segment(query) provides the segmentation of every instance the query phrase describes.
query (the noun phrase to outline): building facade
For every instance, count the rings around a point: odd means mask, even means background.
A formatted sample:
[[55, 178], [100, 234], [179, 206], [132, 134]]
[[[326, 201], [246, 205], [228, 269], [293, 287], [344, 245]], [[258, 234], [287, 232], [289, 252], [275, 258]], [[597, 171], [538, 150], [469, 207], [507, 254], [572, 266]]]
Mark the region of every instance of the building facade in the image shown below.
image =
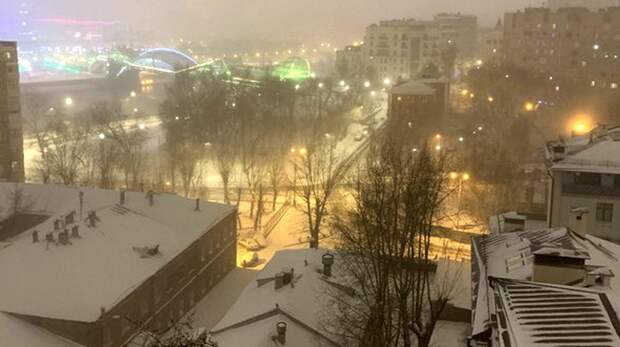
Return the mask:
[[0, 181], [9, 181], [20, 182], [24, 180], [23, 145], [21, 116], [19, 76], [17, 46], [15, 42], [4, 42], [0, 41]]
[[358, 45], [349, 45], [343, 49], [336, 51], [336, 70], [340, 76], [344, 78], [355, 77], [360, 77], [365, 75], [365, 70], [363, 62], [363, 55], [362, 46]]
[[503, 44], [505, 61], [519, 67], [538, 72], [591, 81], [592, 85], [616, 88], [620, 75], [620, 6], [597, 11], [592, 11], [585, 8], [561, 8], [556, 11], [548, 8], [528, 8], [524, 10], [505, 14]]
[[580, 7], [587, 8], [591, 10], [595, 10], [602, 9], [610, 7], [615, 7], [620, 6], [620, 0], [547, 0], [546, 4], [548, 8], [555, 11], [561, 8], [574, 7]]
[[478, 28], [477, 20], [475, 16], [456, 14], [439, 14], [431, 21], [421, 21], [413, 19], [401, 19], [382, 21], [367, 27], [364, 40], [362, 64], [373, 69], [381, 79], [388, 78], [393, 80], [414, 78], [430, 62], [440, 66], [442, 51], [451, 45], [455, 45], [459, 58], [464, 59], [472, 57], [476, 53]]
[[[557, 141], [549, 144], [547, 150], [551, 180], [549, 187], [548, 224], [553, 227], [566, 226], [574, 230], [585, 230], [590, 234], [607, 239], [620, 241], [620, 160], [617, 159], [620, 154], [620, 129], [614, 128], [594, 131], [583, 139], [584, 143], [573, 144], [569, 141]], [[575, 137], [574, 142], [579, 139]]]

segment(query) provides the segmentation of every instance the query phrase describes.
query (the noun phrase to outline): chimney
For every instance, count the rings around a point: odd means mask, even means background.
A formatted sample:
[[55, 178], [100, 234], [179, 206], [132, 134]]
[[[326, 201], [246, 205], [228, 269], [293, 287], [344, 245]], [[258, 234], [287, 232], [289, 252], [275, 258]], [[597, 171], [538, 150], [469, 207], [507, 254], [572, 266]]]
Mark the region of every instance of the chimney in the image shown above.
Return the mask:
[[275, 286], [275, 290], [277, 290], [284, 286], [285, 284], [285, 275], [287, 275], [283, 272], [277, 272], [275, 276], [275, 282], [274, 280]]
[[323, 274], [328, 277], [331, 277], [332, 273], [332, 266], [334, 262], [334, 255], [329, 253], [327, 253], [322, 256], [323, 272]]
[[33, 243], [38, 243], [39, 241], [39, 235], [37, 230], [34, 230], [32, 233], [32, 237]]
[[74, 225], [71, 230], [71, 237], [74, 238], [80, 238], [79, 231], [79, 225]]
[[279, 343], [279, 344], [284, 345], [286, 344], [286, 339], [287, 323], [285, 322], [280, 322], [276, 323], [276, 331], [277, 335], [276, 338]]
[[123, 190], [121, 191], [120, 192], [120, 205], [124, 205], [125, 203], [125, 191]]
[[587, 229], [589, 209], [586, 207], [578, 207], [576, 208], [572, 208], [570, 215], [569, 226], [573, 231], [582, 236], [585, 236], [587, 233]]
[[195, 207], [195, 211], [200, 211], [200, 200], [198, 197], [195, 202], [196, 202]]
[[151, 191], [147, 192], [147, 198], [149, 201], [149, 206], [153, 206], [154, 204], [154, 193], [151, 189]]

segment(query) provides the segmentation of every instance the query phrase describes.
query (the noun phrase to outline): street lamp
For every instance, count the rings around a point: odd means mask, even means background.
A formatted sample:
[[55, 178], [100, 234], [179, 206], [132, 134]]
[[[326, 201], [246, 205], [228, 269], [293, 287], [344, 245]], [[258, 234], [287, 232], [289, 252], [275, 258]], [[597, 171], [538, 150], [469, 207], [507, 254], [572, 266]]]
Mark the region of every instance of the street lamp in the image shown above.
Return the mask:
[[383, 85], [389, 86], [391, 83], [391, 79], [388, 77], [386, 77], [383, 82], [385, 84]]
[[104, 140], [106, 137], [104, 133], [100, 133], [99, 132], [98, 137], [100, 140]]
[[368, 88], [372, 85], [371, 84], [369, 81], [365, 81], [364, 83], [364, 87], [367, 88]]
[[487, 99], [489, 103], [493, 103], [494, 102], [494, 98], [491, 96], [490, 95]]
[[140, 130], [144, 130], [146, 127], [144, 123], [140, 123], [138, 126]]
[[530, 112], [534, 110], [535, 106], [534, 104], [530, 102], [526, 102], [524, 106], [524, 109], [528, 112]]
[[65, 100], [65, 105], [68, 106], [72, 106], [73, 104], [74, 103], [72, 98], [70, 97], [66, 97]]
[[130, 94], [131, 97], [134, 98], [137, 96], [136, 92], [135, 91], [131, 91]]

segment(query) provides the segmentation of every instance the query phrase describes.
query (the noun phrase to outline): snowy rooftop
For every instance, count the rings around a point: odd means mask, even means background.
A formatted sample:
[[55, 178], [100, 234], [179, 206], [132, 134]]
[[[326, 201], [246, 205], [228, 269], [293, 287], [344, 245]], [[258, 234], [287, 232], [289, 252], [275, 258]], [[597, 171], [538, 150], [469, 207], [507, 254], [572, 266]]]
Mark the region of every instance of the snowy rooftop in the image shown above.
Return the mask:
[[53, 334], [41, 328], [35, 326], [22, 320], [0, 312], [0, 345], [5, 346], [49, 347], [81, 347], [81, 345]]
[[[330, 293], [345, 293], [350, 289], [341, 284], [346, 282], [338, 265], [342, 260], [336, 253], [331, 277], [326, 277], [319, 271], [323, 268], [322, 257], [327, 250], [301, 249], [297, 250], [283, 250], [276, 252], [273, 258], [257, 276], [257, 281], [249, 283], [235, 303], [213, 330], [214, 338], [222, 347], [235, 346], [260, 347], [275, 346], [271, 339], [275, 332], [275, 324], [281, 320], [288, 324], [287, 337], [287, 344], [304, 347], [329, 346], [338, 346], [326, 328], [326, 323], [321, 319], [326, 313], [324, 308], [331, 303]], [[465, 262], [449, 262], [439, 261], [436, 273], [439, 279], [452, 279], [459, 275], [460, 279], [455, 285], [456, 294], [450, 302], [457, 307], [470, 308], [471, 296], [469, 290], [470, 276], [469, 272], [470, 264]], [[293, 286], [289, 285], [276, 289], [274, 281], [264, 282], [279, 273], [292, 270], [294, 275]]]
[[620, 346], [620, 340], [617, 315], [606, 296], [599, 292], [582, 288], [538, 283], [508, 279], [491, 278], [491, 282], [497, 303], [499, 346], [506, 347], [529, 346], [527, 347], [544, 346], [586, 347], [591, 346]]
[[414, 81], [409, 81], [395, 86], [390, 90], [390, 94], [405, 95], [435, 95], [435, 89], [422, 82], [417, 81], [413, 80]]
[[[293, 337], [287, 338], [287, 343], [296, 346], [316, 346], [316, 343], [306, 344], [314, 339], [321, 330], [317, 315], [317, 308], [324, 305], [325, 282], [322, 274], [317, 271], [322, 268], [321, 260], [326, 250], [302, 249], [300, 250], [282, 250], [277, 252], [272, 259], [258, 275], [256, 279], [266, 279], [271, 278], [281, 271], [294, 269], [294, 286], [288, 285], [276, 290], [274, 281], [259, 286], [258, 282], [251, 282], [243, 291], [238, 300], [214, 328], [215, 339], [223, 346], [237, 346], [242, 344], [234, 343], [242, 336], [248, 336], [243, 345], [250, 347], [272, 346], [268, 340], [275, 328], [275, 320], [282, 318], [282, 312], [291, 317], [299, 323], [292, 324], [292, 328], [299, 341], [294, 341]], [[323, 335], [322, 339], [329, 344], [329, 337]], [[336, 269], [339, 259], [336, 256], [334, 266]], [[254, 319], [263, 315], [268, 316], [263, 319]], [[272, 313], [278, 304], [278, 312]]]
[[[477, 335], [490, 327], [493, 312], [488, 311], [493, 307], [494, 294], [489, 291], [489, 277], [508, 279], [523, 281], [532, 279], [533, 271], [534, 254], [554, 255], [564, 257], [585, 260], [587, 266], [593, 269], [602, 269], [611, 274], [620, 274], [620, 264], [616, 255], [620, 255], [620, 245], [613, 244], [590, 235], [583, 237], [565, 228], [555, 228], [507, 233], [476, 237], [472, 242], [472, 291], [475, 295], [472, 304], [472, 321], [473, 335]], [[593, 287], [609, 297], [615, 310], [619, 309], [620, 303], [617, 299], [620, 289], [620, 277], [611, 277], [611, 284], [609, 288], [598, 286]], [[516, 345], [523, 346], [532, 346], [526, 343]], [[535, 284], [543, 286], [546, 284]]]
[[[200, 211], [194, 211], [195, 202], [170, 194], [155, 195], [153, 207], [149, 205], [144, 193], [127, 192], [125, 205], [119, 206], [119, 192], [83, 188], [83, 215], [80, 219], [79, 189], [48, 185], [22, 185], [24, 204], [30, 212], [51, 215], [45, 222], [9, 240], [0, 251], [0, 278], [11, 279], [0, 281], [0, 311], [86, 322], [96, 321], [100, 315], [101, 308], [110, 309], [224, 217], [233, 211], [233, 207], [202, 202]], [[59, 245], [45, 242], [45, 234], [54, 231], [54, 220], [62, 217], [76, 210], [76, 222], [79, 226], [80, 238], [70, 238], [71, 245]], [[148, 258], [143, 257], [133, 247], [152, 247], [159, 245], [160, 255]], [[88, 228], [85, 219], [88, 211], [95, 211], [100, 220], [94, 228]], [[0, 197], [8, 196], [7, 192], [14, 188], [14, 184], [0, 184]], [[39, 231], [40, 242], [33, 243], [32, 230]], [[0, 198], [0, 205], [8, 203]], [[58, 241], [58, 231], [53, 237]]]
[[566, 171], [594, 172], [599, 173], [620, 174], [620, 141], [608, 139], [593, 144], [573, 154], [567, 155], [564, 159], [557, 162], [551, 167], [553, 170]]

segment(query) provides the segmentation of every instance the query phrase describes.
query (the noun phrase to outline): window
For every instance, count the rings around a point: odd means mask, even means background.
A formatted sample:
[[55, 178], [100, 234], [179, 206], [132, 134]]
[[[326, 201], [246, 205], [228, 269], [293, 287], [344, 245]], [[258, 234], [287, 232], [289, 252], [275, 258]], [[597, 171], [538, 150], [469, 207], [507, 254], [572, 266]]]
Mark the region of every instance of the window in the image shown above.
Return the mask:
[[596, 218], [597, 222], [602, 222], [611, 223], [613, 219], [613, 204], [607, 203], [597, 203]]
[[575, 173], [574, 181], [576, 185], [601, 186], [601, 174], [591, 173], [582, 173], [576, 172], [578, 173]]

